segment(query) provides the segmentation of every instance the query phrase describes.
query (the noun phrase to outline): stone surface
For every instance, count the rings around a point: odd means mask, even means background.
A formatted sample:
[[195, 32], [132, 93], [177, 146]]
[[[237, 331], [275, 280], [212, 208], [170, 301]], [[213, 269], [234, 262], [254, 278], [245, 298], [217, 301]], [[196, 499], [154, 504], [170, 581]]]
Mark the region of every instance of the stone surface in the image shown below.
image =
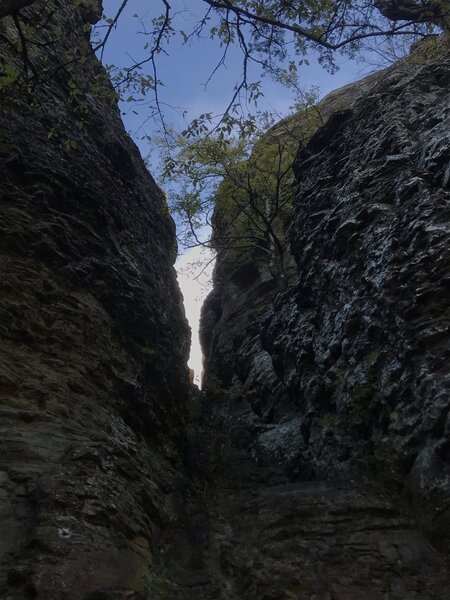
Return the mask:
[[[234, 346], [229, 344], [242, 328], [252, 321], [256, 324], [259, 320], [253, 318], [257, 311], [264, 309], [279, 292], [280, 287], [274, 279], [267, 253], [260, 251], [257, 247], [237, 256], [233, 249], [222, 251], [215, 265], [213, 280], [213, 290], [203, 307], [200, 328], [200, 336], [205, 357], [205, 380], [215, 377], [215, 372], [220, 373], [219, 379], [223, 383], [228, 376], [226, 385], [230, 385], [234, 370]], [[259, 143], [272, 143], [275, 138], [286, 138], [292, 145], [292, 137], [296, 146], [305, 144], [310, 136], [322, 125], [326, 124], [332, 114], [344, 107], [350, 108], [365, 94], [369, 92], [382, 78], [387, 79], [394, 75], [391, 68], [368, 75], [355, 83], [347, 85], [330, 93], [315, 108], [286, 117], [270, 129]], [[298, 278], [297, 266], [289, 247], [288, 234], [286, 230], [285, 234], [278, 233], [280, 242], [286, 245], [286, 282], [292, 286]], [[222, 216], [220, 210], [216, 210], [213, 220], [215, 227], [220, 229]], [[290, 221], [290, 215], [280, 228], [287, 230]], [[220, 336], [219, 344], [215, 344], [216, 330]], [[273, 395], [273, 386], [267, 386], [271, 398]], [[258, 359], [253, 357], [257, 362], [264, 359], [264, 351]], [[240, 358], [236, 364], [243, 362]]]
[[[365, 99], [354, 112], [336, 115], [336, 131], [322, 130], [297, 158], [298, 200], [292, 234], [293, 250], [300, 268], [295, 303], [298, 308], [297, 327], [309, 329], [310, 336], [296, 335], [301, 351], [310, 347], [313, 365], [307, 366], [295, 384], [300, 406], [309, 415], [309, 442], [314, 449], [316, 435], [326, 463], [332, 466], [333, 444], [323, 443], [319, 420], [326, 414], [337, 417], [345, 426], [348, 452], [362, 457], [375, 453], [372, 468], [405, 487], [420, 516], [421, 523], [437, 547], [447, 548], [450, 531], [448, 451], [449, 368], [450, 311], [447, 281], [449, 270], [450, 143], [449, 62], [445, 60], [418, 68]], [[292, 361], [285, 363], [285, 377], [292, 377]]]
[[220, 413], [226, 411], [230, 430], [229, 455], [215, 501], [224, 526], [216, 535], [223, 540], [230, 598], [378, 599], [445, 598], [450, 580], [448, 561], [450, 525], [449, 454], [449, 298], [450, 118], [450, 62], [445, 56], [437, 63], [405, 66], [380, 78], [350, 106], [342, 105], [299, 153], [295, 167], [297, 183], [291, 242], [298, 278], [281, 294], [269, 282], [253, 281], [237, 290], [231, 273], [222, 272], [219, 264], [215, 288], [204, 306], [202, 333], [206, 362], [205, 386]]
[[[32, 95], [17, 87], [1, 91], [0, 143], [0, 405], [0, 595], [1, 599], [78, 600], [142, 598], [156, 559], [161, 531], [174, 521], [171, 497], [186, 485], [180, 473], [188, 376], [186, 362], [189, 337], [173, 266], [176, 253], [174, 227], [165, 207], [163, 195], [147, 172], [136, 148], [126, 134], [110, 87], [96, 59], [90, 55], [88, 23], [94, 17], [81, 2], [36, 2], [23, 14], [38, 27], [47, 24], [33, 40], [50, 44], [32, 47], [30, 62], [43, 73]], [[1, 56], [20, 69], [21, 54], [13, 21], [7, 18], [0, 21]], [[71, 51], [87, 57], [63, 67], [46, 80], [45, 68], [59, 64]]]
[[450, 581], [448, 553], [448, 331], [449, 103], [449, 60], [372, 77], [332, 95], [321, 104], [327, 121], [298, 155], [296, 205], [291, 232], [293, 257], [287, 289], [281, 293], [263, 262], [254, 261], [231, 272], [219, 261], [215, 288], [204, 309], [202, 329], [206, 358], [206, 395], [189, 389], [186, 363], [188, 332], [172, 265], [175, 257], [174, 228], [162, 196], [122, 126], [111, 87], [89, 49], [89, 25], [98, 17], [98, 2], [35, 1], [22, 15], [37, 26], [26, 31], [37, 41], [25, 57], [13, 19], [0, 19], [0, 48], [9, 65], [41, 74], [34, 88], [0, 85], [0, 288], [0, 599], [17, 600], [445, 600]]

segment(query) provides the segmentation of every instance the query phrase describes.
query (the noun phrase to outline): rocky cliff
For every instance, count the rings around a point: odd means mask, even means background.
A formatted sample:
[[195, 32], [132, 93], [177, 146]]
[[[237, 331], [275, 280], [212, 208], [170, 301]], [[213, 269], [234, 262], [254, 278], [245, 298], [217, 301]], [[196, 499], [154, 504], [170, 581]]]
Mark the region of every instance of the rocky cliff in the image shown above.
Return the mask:
[[[218, 200], [213, 216], [214, 238], [221, 236], [224, 221], [231, 220], [229, 237], [231, 241], [219, 248], [214, 271], [213, 290], [203, 308], [200, 336], [205, 357], [205, 382], [216, 379], [223, 386], [229, 387], [241, 361], [236, 355], [232, 341], [255, 311], [268, 305], [281, 289], [272, 268], [270, 252], [262, 251], [251, 237], [245, 238], [242, 247], [234, 247], [233, 229], [236, 218], [228, 219]], [[307, 108], [284, 119], [271, 128], [258, 142], [258, 153], [251, 160], [257, 167], [260, 154], [264, 157], [264, 149], [280, 139], [279, 148], [274, 157], [284, 158], [283, 154], [291, 153], [295, 155], [321, 126], [325, 125], [332, 114], [345, 108], [350, 109], [356, 101], [366, 94], [384, 77], [390, 76], [390, 70], [373, 73], [355, 83], [347, 85], [329, 94], [316, 106]], [[285, 279], [288, 284], [292, 284], [297, 280], [298, 272], [289, 240], [288, 228], [292, 215], [292, 209], [290, 205], [287, 210], [275, 210], [274, 221], [285, 255]], [[285, 186], [289, 186], [289, 194], [293, 197], [294, 178], [286, 178]], [[272, 404], [276, 400], [273, 386], [269, 386], [266, 390]], [[245, 224], [251, 228], [251, 223]]]
[[[0, 130], [0, 288], [0, 393], [1, 397], [0, 512], [0, 598], [74, 599], [133, 598], [148, 587], [161, 532], [175, 519], [172, 505], [183, 484], [180, 472], [188, 379], [186, 364], [189, 336], [173, 266], [176, 253], [174, 226], [167, 212], [163, 195], [147, 172], [136, 148], [125, 133], [110, 85], [89, 47], [90, 23], [97, 19], [92, 2], [62, 2], [54, 0], [33, 3], [16, 20], [9, 16], [0, 21], [0, 43], [2, 60]], [[22, 33], [28, 37], [27, 53], [21, 43]]]
[[341, 106], [298, 154], [295, 166], [296, 188], [290, 236], [298, 277], [280, 294], [257, 265], [247, 265], [245, 274], [226, 270], [226, 261], [216, 267], [215, 287], [203, 309], [202, 337], [206, 359], [205, 388], [229, 432], [221, 483], [215, 493], [216, 514], [222, 524], [216, 527], [231, 598], [287, 598], [323, 600], [444, 599], [450, 580], [448, 561], [450, 525], [449, 498], [449, 308], [450, 104], [450, 61], [445, 55], [438, 62], [417, 64], [412, 61], [369, 82], [356, 97], [346, 87]]
[[89, 44], [90, 27], [102, 10], [97, 0], [20, 2], [23, 11], [0, 19], [0, 268], [0, 414], [0, 599], [13, 600], [445, 600], [449, 584], [448, 393], [449, 254], [448, 245], [450, 158], [449, 58], [372, 77], [332, 95], [320, 105], [326, 122], [299, 152], [295, 167], [296, 188], [290, 235], [292, 255], [287, 288], [280, 293], [263, 261], [246, 262], [230, 272], [227, 260], [218, 262], [214, 291], [205, 305], [202, 327], [206, 358], [206, 395], [189, 391], [186, 361], [189, 336], [173, 268], [176, 248], [173, 223], [158, 189], [121, 124], [114, 93]]

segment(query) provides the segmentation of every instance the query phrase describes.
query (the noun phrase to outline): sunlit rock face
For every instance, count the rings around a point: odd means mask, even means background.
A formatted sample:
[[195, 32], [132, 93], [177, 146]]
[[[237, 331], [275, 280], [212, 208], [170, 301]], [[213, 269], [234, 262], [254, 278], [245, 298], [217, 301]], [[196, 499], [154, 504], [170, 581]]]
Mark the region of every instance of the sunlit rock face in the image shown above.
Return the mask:
[[[145, 169], [137, 149], [125, 133], [111, 90], [96, 59], [90, 54], [88, 22], [95, 19], [83, 2], [41, 1], [22, 13], [37, 27], [28, 32], [37, 43], [30, 45], [28, 70], [42, 72], [34, 91], [12, 88], [0, 93], [0, 199], [0, 393], [1, 397], [0, 514], [0, 598], [79, 599], [96, 598], [136, 598], [144, 590], [161, 530], [175, 519], [166, 502], [182, 484], [176, 477], [183, 445], [187, 372], [188, 331], [172, 264], [176, 255], [174, 226], [165, 209], [163, 195]], [[23, 69], [17, 30], [9, 17], [0, 22], [1, 56], [9, 63]]]
[[248, 265], [259, 277], [239, 277], [218, 267], [215, 289], [205, 304], [202, 333], [206, 363], [205, 381], [231, 432], [218, 513], [227, 515], [228, 527], [218, 528], [227, 567], [238, 598], [357, 599], [445, 599], [450, 581], [448, 568], [449, 502], [449, 409], [450, 297], [449, 275], [450, 161], [450, 61], [444, 55], [439, 63], [410, 66], [384, 74], [350, 106], [344, 104], [298, 153], [295, 168], [296, 181], [295, 209], [289, 234], [298, 277], [282, 294], [261, 277], [260, 265]]

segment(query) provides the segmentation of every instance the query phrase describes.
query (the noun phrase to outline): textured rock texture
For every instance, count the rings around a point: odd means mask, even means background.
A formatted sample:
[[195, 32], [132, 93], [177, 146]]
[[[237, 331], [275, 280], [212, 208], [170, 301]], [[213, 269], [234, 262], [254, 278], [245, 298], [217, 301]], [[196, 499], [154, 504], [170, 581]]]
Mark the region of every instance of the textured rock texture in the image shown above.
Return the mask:
[[[298, 187], [291, 233], [293, 256], [288, 288], [280, 294], [262, 262], [248, 263], [229, 273], [219, 262], [215, 289], [203, 310], [207, 395], [191, 394], [188, 415], [187, 328], [172, 265], [175, 256], [174, 229], [161, 194], [124, 131], [111, 87], [90, 49], [88, 35], [101, 7], [95, 1], [34, 1], [18, 20], [0, 19], [0, 124], [0, 396], [0, 596], [1, 600], [443, 600], [448, 597], [448, 375], [449, 273], [449, 60], [373, 77], [330, 96], [321, 106], [327, 123], [299, 153], [296, 168]], [[5, 88], [5, 80], [14, 80], [19, 71], [29, 75], [28, 81]], [[23, 32], [32, 39], [24, 54]]]
[[[416, 69], [363, 101], [357, 111], [338, 114], [298, 157], [297, 174], [299, 185], [297, 209], [292, 232], [292, 247], [301, 269], [294, 305], [298, 306], [297, 336], [300, 351], [310, 356], [297, 379], [296, 393], [307, 419], [315, 459], [336, 469], [334, 442], [324, 444], [317, 429], [321, 414], [337, 416], [351, 438], [339, 446], [353, 455], [351, 462], [372, 452], [384, 455], [375, 458], [373, 469], [385, 472], [390, 462], [393, 479], [403, 481], [421, 517], [422, 524], [438, 547], [447, 547], [450, 532], [448, 451], [449, 447], [449, 380], [448, 360], [450, 329], [449, 263], [450, 147], [449, 60]], [[292, 360], [285, 360], [284, 381], [289, 382], [292, 375]], [[286, 358], [294, 347], [285, 345]], [[356, 451], [352, 438], [361, 446]]]
[[443, 599], [447, 596], [450, 579], [448, 560], [450, 526], [449, 453], [449, 313], [450, 105], [450, 61], [445, 55], [438, 63], [402, 67], [374, 80], [351, 107], [341, 106], [300, 152], [295, 165], [297, 184], [291, 243], [297, 266], [297, 280], [281, 295], [260, 277], [237, 277], [218, 268], [214, 290], [204, 306], [202, 332], [206, 363], [205, 386], [232, 434], [227, 437], [222, 482], [216, 489], [214, 503], [217, 517], [215, 533], [229, 587], [223, 598], [289, 598], [327, 600]]
[[[0, 598], [5, 599], [73, 600], [146, 597], [161, 532], [169, 531], [178, 514], [173, 504], [186, 485], [180, 473], [188, 373], [185, 365], [189, 338], [172, 264], [176, 255], [174, 227], [165, 207], [163, 196], [146, 170], [137, 150], [126, 134], [104, 73], [89, 49], [89, 23], [95, 20], [91, 2], [39, 2], [23, 12], [24, 22], [33, 23], [27, 69], [41, 73], [36, 89], [12, 88], [1, 91], [0, 139], [0, 389], [1, 403], [0, 444]], [[0, 20], [1, 59], [21, 70], [23, 57], [18, 32], [11, 18]]]
[[[269, 265], [268, 255], [257, 248], [237, 253], [231, 249], [227, 251], [222, 251], [215, 265], [213, 290], [203, 308], [200, 335], [205, 356], [205, 380], [217, 378], [222, 384], [229, 386], [241, 360], [235, 361], [235, 353], [232, 341], [258, 310], [265, 308], [280, 291]], [[362, 96], [370, 91], [381, 78], [389, 76], [389, 70], [372, 74], [357, 82], [343, 87], [329, 94], [309, 113], [297, 113], [282, 120], [268, 131], [265, 137], [269, 143], [278, 138], [294, 138], [296, 147], [322, 125], [326, 123], [332, 114], [345, 107], [349, 109]], [[291, 285], [298, 279], [297, 266], [289, 246], [287, 230], [285, 234], [279, 233], [280, 242], [286, 245], [286, 281]], [[213, 218], [215, 229], [220, 229], [222, 215], [218, 209]], [[271, 403], [274, 402], [273, 385], [268, 385], [267, 390]], [[288, 230], [287, 222], [280, 227]], [[263, 367], [267, 377], [269, 372]], [[290, 224], [290, 215], [287, 219]]]

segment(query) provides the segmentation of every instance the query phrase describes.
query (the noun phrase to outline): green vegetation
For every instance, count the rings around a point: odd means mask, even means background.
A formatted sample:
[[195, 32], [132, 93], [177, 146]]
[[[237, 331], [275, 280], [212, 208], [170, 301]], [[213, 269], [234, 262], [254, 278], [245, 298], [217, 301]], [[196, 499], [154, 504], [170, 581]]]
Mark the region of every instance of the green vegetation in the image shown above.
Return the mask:
[[371, 420], [373, 411], [376, 407], [378, 398], [377, 394], [378, 392], [375, 378], [372, 374], [368, 381], [357, 384], [351, 389], [350, 398], [347, 405], [349, 418], [350, 423], [354, 425]]
[[173, 592], [171, 582], [165, 577], [156, 573], [152, 573], [144, 577], [144, 591], [146, 592], [148, 600], [169, 600], [173, 597], [172, 592]]
[[405, 65], [416, 65], [428, 63], [443, 57], [450, 52], [450, 31], [445, 31], [441, 36], [426, 38], [414, 44], [409, 55], [404, 59]]
[[[163, 139], [164, 162], [163, 183], [169, 191], [170, 205], [183, 227], [179, 240], [186, 246], [205, 245], [222, 254], [235, 264], [242, 264], [258, 255], [267, 262], [268, 270], [282, 287], [285, 279], [289, 253], [285, 230], [287, 221], [292, 209], [292, 167], [298, 148], [306, 143], [322, 123], [320, 112], [314, 105], [317, 99], [314, 94], [308, 94], [303, 105], [297, 105], [296, 115], [276, 124], [276, 116], [268, 113], [260, 113], [240, 124], [229, 118], [215, 132], [206, 136], [201, 131], [186, 130], [167, 146]], [[214, 224], [214, 235], [201, 236], [205, 223]]]
[[[181, 241], [188, 246], [203, 244], [242, 262], [256, 253], [264, 257], [275, 280], [283, 286], [287, 261], [285, 226], [291, 211], [290, 184], [296, 149], [309, 138], [321, 123], [320, 114], [314, 109], [315, 99], [304, 91], [299, 81], [299, 68], [313, 51], [323, 66], [332, 71], [336, 69], [335, 55], [340, 52], [354, 58], [371, 39], [381, 46], [385, 40], [430, 38], [426, 51], [440, 44], [434, 37], [449, 26], [448, 3], [443, 0], [343, 0], [293, 0], [289, 2], [254, 0], [202, 0], [198, 16], [190, 15], [191, 31], [183, 31], [178, 8], [162, 0], [142, 31], [143, 47], [141, 57], [127, 65], [106, 65], [113, 87], [91, 59], [93, 52], [101, 57], [131, 0], [120, 1], [115, 14], [103, 17], [99, 27], [90, 28], [100, 16], [100, 3], [96, 0], [75, 0], [71, 3], [41, 2], [30, 0], [4, 0], [0, 15], [11, 56], [0, 62], [0, 93], [17, 87], [20, 99], [31, 95], [30, 106], [37, 110], [35, 88], [58, 77], [66, 107], [49, 127], [48, 138], [68, 152], [78, 150], [78, 131], [83, 132], [87, 115], [93, 108], [92, 98], [113, 103], [119, 98], [128, 103], [144, 102], [150, 106], [149, 117], [159, 118], [166, 146], [164, 173], [178, 188], [170, 191], [170, 207], [182, 223]], [[210, 37], [224, 51], [219, 63], [211, 66], [211, 78], [224, 63], [230, 46], [238, 47], [242, 56], [242, 71], [226, 100], [224, 110], [217, 114], [206, 112], [192, 119], [180, 135], [173, 133], [167, 125], [158, 92], [163, 84], [158, 75], [158, 57], [168, 52], [172, 40], [177, 36], [186, 46]], [[297, 115], [274, 128], [278, 116], [255, 112], [262, 93], [260, 76], [268, 76], [290, 89], [297, 99]], [[73, 19], [73, 4], [84, 16], [83, 41], [77, 36], [75, 46], [63, 30], [65, 19]], [[213, 222], [216, 227], [214, 239], [202, 238], [202, 229]], [[76, 130], [69, 132], [67, 124], [76, 122]], [[257, 65], [258, 75], [250, 68]], [[90, 34], [93, 48], [88, 43]]]
[[[344, 364], [336, 370], [333, 380], [328, 386], [329, 391], [337, 402], [340, 397], [347, 399], [344, 410], [348, 424], [352, 427], [366, 423], [372, 419], [375, 411], [379, 410], [378, 381], [378, 373], [377, 369], [378, 351], [372, 351], [362, 357], [355, 370]], [[332, 413], [327, 413], [322, 418], [323, 425], [333, 430], [343, 417]]]
[[[242, 54], [242, 73], [230, 95], [228, 107], [222, 116], [232, 114], [235, 106], [245, 102], [256, 101], [261, 94], [260, 82], [249, 80], [251, 64], [258, 64], [263, 72], [284, 85], [295, 86], [297, 82], [297, 71], [299, 64], [306, 63], [312, 50], [326, 69], [336, 70], [335, 54], [339, 52], [354, 58], [372, 40], [378, 49], [387, 40], [424, 37], [432, 35], [448, 26], [449, 16], [447, 0], [343, 0], [339, 2], [332, 0], [292, 0], [288, 2], [275, 0], [202, 0], [191, 30], [184, 31], [185, 21], [178, 19], [177, 8], [170, 3], [160, 0], [161, 13], [156, 15], [145, 29], [145, 56], [126, 67], [113, 66], [111, 73], [124, 98], [136, 99], [150, 91], [154, 94], [155, 103], [153, 107], [162, 118], [158, 90], [162, 84], [158, 77], [157, 63], [158, 56], [167, 51], [173, 38], [179, 36], [186, 46], [208, 36], [224, 50], [219, 63], [212, 67], [212, 76], [224, 62], [231, 46], [237, 46]], [[96, 50], [102, 52], [114, 28], [120, 25], [121, 15], [132, 0], [122, 0], [115, 14], [105, 19], [106, 32], [97, 38]], [[208, 119], [199, 118], [196, 125], [208, 127]]]
[[[236, 121], [245, 121], [247, 104], [256, 103], [262, 94], [261, 85], [251, 68], [256, 65], [262, 74], [271, 77], [281, 84], [298, 90], [298, 69], [313, 52], [324, 67], [332, 71], [338, 68], [335, 59], [337, 52], [354, 58], [372, 42], [378, 49], [388, 40], [413, 40], [433, 36], [450, 27], [449, 4], [446, 0], [292, 0], [288, 2], [277, 0], [202, 0], [195, 15], [186, 7], [181, 10], [178, 5], [161, 0], [152, 7], [151, 17], [136, 13], [136, 32], [143, 41], [140, 56], [134, 60], [129, 52], [130, 65], [106, 65], [115, 89], [111, 93], [118, 93], [123, 100], [130, 102], [152, 99], [149, 112], [165, 122], [158, 91], [163, 84], [158, 75], [158, 58], [168, 53], [175, 37], [187, 46], [207, 38], [213, 39], [223, 51], [218, 63], [211, 65], [210, 79], [226, 61], [228, 51], [233, 46], [240, 50], [242, 57], [242, 69], [234, 88], [228, 91], [229, 102], [223, 113], [216, 115], [204, 114], [190, 122], [192, 129], [210, 131], [211, 122], [225, 124], [231, 114]], [[66, 71], [74, 64], [86, 62], [90, 54], [97, 53], [101, 58], [117, 27], [122, 26], [122, 17], [127, 8], [141, 9], [130, 0], [120, 1], [112, 15], [104, 15], [99, 26], [92, 33], [93, 49], [87, 43], [71, 48], [70, 40], [63, 30], [64, 19], [70, 16], [72, 6], [76, 6], [85, 19], [86, 43], [93, 24], [101, 17], [101, 2], [97, 0], [73, 0], [69, 3], [41, 2], [37, 0], [3, 0], [0, 9], [0, 20], [7, 16], [6, 27], [9, 33], [9, 42], [17, 52], [17, 64], [0, 64], [1, 87], [8, 86], [20, 80], [33, 88]], [[191, 29], [184, 31], [187, 22]]]
[[[328, 429], [335, 430], [341, 427], [356, 428], [371, 423], [384, 423], [384, 427], [400, 418], [399, 413], [384, 399], [380, 398], [378, 386], [379, 373], [378, 368], [379, 352], [375, 350], [368, 353], [359, 360], [357, 365], [352, 368], [347, 365], [343, 365], [335, 370], [333, 378], [328, 384], [327, 389], [334, 402], [339, 408], [338, 412], [327, 412], [320, 417], [321, 424]], [[387, 436], [382, 442], [388, 441]]]

